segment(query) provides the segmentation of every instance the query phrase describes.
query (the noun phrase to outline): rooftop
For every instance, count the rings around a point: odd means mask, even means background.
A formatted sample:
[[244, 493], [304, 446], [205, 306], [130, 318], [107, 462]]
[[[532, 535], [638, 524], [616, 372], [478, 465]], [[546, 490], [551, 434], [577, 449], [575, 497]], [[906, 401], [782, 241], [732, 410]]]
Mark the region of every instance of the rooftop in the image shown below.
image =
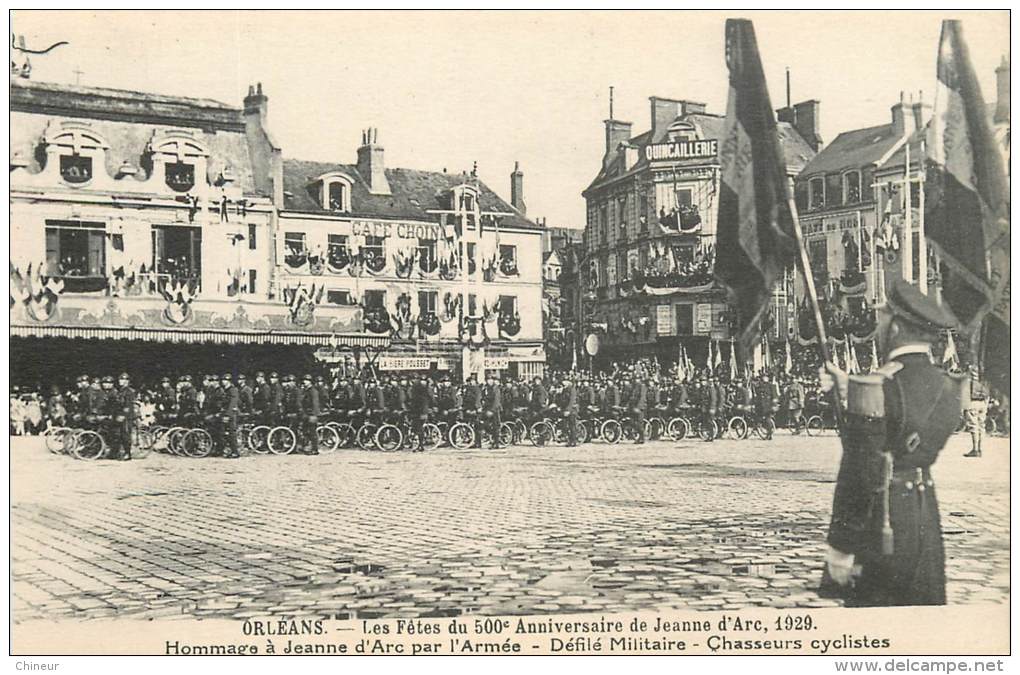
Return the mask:
[[[368, 184], [355, 165], [290, 159], [283, 161], [284, 187], [284, 210], [311, 213], [329, 213], [320, 203], [318, 177], [331, 172], [340, 172], [352, 178], [351, 211], [344, 216], [368, 218], [383, 218], [436, 221], [436, 216], [427, 211], [448, 208], [443, 196], [446, 191], [465, 183], [475, 184], [475, 180], [463, 174], [396, 168], [386, 168], [385, 172], [391, 195], [371, 194]], [[502, 225], [516, 228], [541, 229], [538, 225], [524, 217], [483, 183], [478, 180], [479, 204], [482, 210], [514, 213], [502, 218]]]

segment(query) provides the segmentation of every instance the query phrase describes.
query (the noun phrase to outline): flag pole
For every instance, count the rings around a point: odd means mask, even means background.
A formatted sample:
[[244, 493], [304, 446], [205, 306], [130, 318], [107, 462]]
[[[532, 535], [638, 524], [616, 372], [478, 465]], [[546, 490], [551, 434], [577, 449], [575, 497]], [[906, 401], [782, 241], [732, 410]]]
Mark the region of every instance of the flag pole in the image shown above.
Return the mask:
[[[788, 200], [794, 235], [798, 251], [801, 271], [813, 313], [821, 353], [824, 363], [831, 363], [831, 358], [823, 319], [807, 254], [794, 195], [793, 187], [791, 178]], [[831, 389], [834, 406], [834, 415], [838, 431], [842, 428], [842, 405], [837, 386]]]

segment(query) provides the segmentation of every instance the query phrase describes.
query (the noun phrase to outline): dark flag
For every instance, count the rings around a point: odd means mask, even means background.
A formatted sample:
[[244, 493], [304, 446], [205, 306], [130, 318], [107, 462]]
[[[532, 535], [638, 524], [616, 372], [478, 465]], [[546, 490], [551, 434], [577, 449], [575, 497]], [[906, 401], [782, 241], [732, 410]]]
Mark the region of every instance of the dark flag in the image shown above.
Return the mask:
[[797, 250], [789, 201], [789, 182], [752, 23], [744, 19], [728, 19], [726, 23], [726, 55], [730, 85], [724, 136], [720, 153], [721, 189], [718, 212], [715, 276], [727, 288], [730, 302], [738, 311], [739, 339], [744, 353], [749, 355], [758, 342], [761, 318], [770, 301], [772, 289], [787, 268], [795, 263]]
[[[1001, 342], [1008, 345], [1008, 336], [1004, 340], [996, 334], [1009, 331], [1009, 192], [1001, 155], [989, 122], [988, 114], [958, 21], [943, 21], [938, 54], [936, 99], [926, 144], [925, 228], [929, 239], [935, 244], [943, 262], [943, 298], [960, 321], [965, 332], [975, 334], [984, 316], [988, 316], [986, 347]], [[1003, 352], [1007, 360], [1009, 348]]]

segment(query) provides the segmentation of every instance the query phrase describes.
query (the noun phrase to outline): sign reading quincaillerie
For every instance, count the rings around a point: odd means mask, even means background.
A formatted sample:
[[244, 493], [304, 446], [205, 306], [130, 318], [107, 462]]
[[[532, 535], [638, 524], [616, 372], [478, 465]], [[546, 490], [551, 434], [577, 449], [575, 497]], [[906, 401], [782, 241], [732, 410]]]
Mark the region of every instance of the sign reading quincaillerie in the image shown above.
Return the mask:
[[707, 140], [693, 140], [654, 144], [645, 146], [645, 156], [648, 161], [663, 160], [713, 158], [718, 154], [718, 142], [715, 138]]

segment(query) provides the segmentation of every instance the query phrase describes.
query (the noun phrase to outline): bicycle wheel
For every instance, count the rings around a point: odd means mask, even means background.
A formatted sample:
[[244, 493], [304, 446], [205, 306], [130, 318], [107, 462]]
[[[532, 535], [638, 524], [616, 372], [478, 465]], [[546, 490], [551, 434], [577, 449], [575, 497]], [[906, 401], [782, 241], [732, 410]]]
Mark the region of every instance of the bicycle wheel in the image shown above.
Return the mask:
[[356, 433], [351, 424], [345, 422], [343, 423], [336, 423], [332, 428], [336, 431], [340, 448], [349, 448], [353, 446], [355, 441]]
[[334, 427], [326, 425], [316, 427], [316, 435], [318, 442], [318, 449], [321, 454], [331, 454], [340, 448], [340, 436]]
[[44, 438], [45, 444], [48, 450], [55, 454], [63, 454], [65, 451], [67, 439], [71, 430], [66, 427], [52, 427], [46, 430]]
[[182, 443], [182, 449], [187, 456], [193, 458], [202, 458], [207, 457], [213, 452], [213, 440], [211, 435], [205, 429], [197, 428], [189, 431], [184, 435]]
[[636, 422], [632, 419], [626, 419], [621, 424], [622, 440], [629, 441], [634, 441], [638, 440], [640, 436]]
[[552, 424], [544, 420], [540, 420], [532, 425], [529, 431], [529, 437], [533, 445], [540, 447], [547, 445], [552, 442], [555, 436], [555, 430]]
[[257, 454], [269, 454], [268, 442], [268, 438], [271, 428], [265, 425], [257, 425], [252, 428], [247, 438], [247, 445], [250, 451]]
[[434, 450], [440, 446], [443, 441], [443, 435], [439, 426], [432, 423], [425, 423], [422, 427], [422, 449], [429, 451]]
[[357, 445], [363, 450], [373, 450], [377, 449], [375, 445], [376, 432], [378, 428], [374, 423], [366, 422], [358, 429], [355, 438]]
[[152, 450], [154, 441], [152, 433], [149, 429], [141, 428], [136, 428], [132, 435], [132, 458], [137, 459], [146, 457]]
[[511, 446], [514, 441], [514, 429], [511, 423], [507, 422], [502, 422], [499, 428], [499, 442], [500, 446], [505, 447]]
[[816, 436], [821, 435], [824, 430], [824, 422], [819, 415], [813, 415], [807, 420], [806, 425], [807, 436]]
[[398, 426], [386, 423], [380, 426], [376, 432], [375, 437], [375, 444], [377, 448], [385, 452], [392, 452], [401, 449], [404, 439], [404, 435]]
[[567, 420], [560, 418], [553, 423], [553, 428], [554, 432], [552, 441], [558, 444], [566, 444], [568, 439]]
[[277, 426], [270, 431], [267, 440], [267, 445], [270, 452], [276, 455], [287, 455], [294, 451], [297, 445], [297, 437], [293, 430], [285, 426]]
[[601, 424], [600, 434], [603, 440], [607, 443], [612, 444], [616, 444], [620, 442], [623, 436], [623, 428], [619, 421], [615, 419], [607, 419]]
[[240, 451], [246, 451], [244, 452], [252, 451], [249, 442], [251, 433], [254, 428], [254, 425], [249, 423], [239, 425], [237, 432], [238, 447]]
[[513, 441], [515, 445], [521, 445], [527, 437], [528, 431], [527, 425], [520, 419], [515, 419], [512, 423], [514, 431], [514, 439]]
[[748, 434], [748, 423], [744, 417], [738, 415], [731, 418], [728, 423], [728, 430], [731, 436], [739, 440], [743, 440], [747, 438]]
[[666, 433], [667, 437], [674, 441], [680, 441], [687, 437], [690, 433], [690, 424], [684, 417], [673, 417], [669, 422], [666, 428]]
[[766, 417], [764, 420], [760, 421], [754, 425], [754, 432], [761, 440], [771, 440], [775, 431], [775, 425], [774, 420], [770, 417]]
[[458, 422], [450, 427], [448, 434], [449, 443], [452, 447], [462, 450], [470, 448], [475, 444], [475, 432], [471, 425], [464, 422]]
[[189, 430], [182, 427], [173, 427], [168, 433], [167, 445], [172, 453], [179, 456], [183, 456], [186, 454], [183, 445], [183, 441], [185, 436]]
[[705, 441], [712, 441], [717, 437], [719, 430], [718, 425], [714, 419], [710, 419], [706, 420], [702, 420], [698, 425], [698, 437]]
[[586, 444], [591, 442], [591, 426], [589, 422], [585, 420], [579, 420], [577, 423], [577, 439], [579, 444]]
[[647, 432], [648, 430], [647, 438], [650, 440], [659, 440], [663, 435], [666, 425], [663, 419], [659, 417], [652, 417], [647, 420]]
[[95, 460], [100, 459], [105, 456], [107, 449], [105, 442], [100, 434], [91, 430], [82, 430], [75, 435], [73, 442], [73, 447], [72, 452], [77, 459], [84, 460]]

